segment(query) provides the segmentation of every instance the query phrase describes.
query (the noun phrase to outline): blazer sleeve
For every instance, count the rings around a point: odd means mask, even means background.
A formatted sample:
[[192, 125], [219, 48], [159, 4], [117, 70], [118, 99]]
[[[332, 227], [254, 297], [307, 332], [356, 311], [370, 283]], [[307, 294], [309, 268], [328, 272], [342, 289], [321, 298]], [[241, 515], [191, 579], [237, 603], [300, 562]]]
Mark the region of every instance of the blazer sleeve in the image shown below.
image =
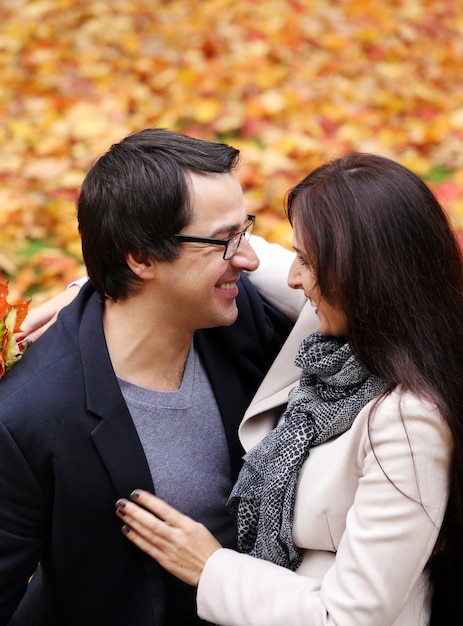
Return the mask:
[[[435, 544], [446, 506], [448, 473], [451, 451], [450, 434], [437, 413], [420, 402], [412, 402], [398, 413], [396, 405], [378, 409], [373, 418], [371, 433], [363, 438], [363, 448], [358, 450], [359, 459], [352, 459], [353, 471], [361, 467], [354, 500], [349, 510], [334, 562], [321, 579], [306, 577], [265, 561], [225, 549], [218, 550], [210, 557], [200, 578], [197, 598], [199, 615], [204, 619], [227, 626], [298, 626], [305, 624], [316, 626], [390, 626], [401, 612], [413, 587], [417, 584]], [[310, 494], [298, 494], [297, 498], [307, 499], [310, 507]]]
[[34, 572], [48, 539], [49, 500], [40, 487], [29, 465], [15, 440], [3, 423], [0, 422], [0, 582], [0, 625], [6, 624], [19, 603], [26, 589], [28, 581]]

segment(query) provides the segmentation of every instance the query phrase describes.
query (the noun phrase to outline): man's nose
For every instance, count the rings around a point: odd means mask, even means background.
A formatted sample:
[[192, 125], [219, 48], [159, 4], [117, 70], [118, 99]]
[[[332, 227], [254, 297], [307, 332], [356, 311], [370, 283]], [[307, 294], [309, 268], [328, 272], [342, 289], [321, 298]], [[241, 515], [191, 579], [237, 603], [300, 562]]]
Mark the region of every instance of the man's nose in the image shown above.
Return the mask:
[[250, 242], [243, 236], [238, 249], [234, 256], [230, 260], [233, 266], [241, 270], [254, 271], [259, 267], [260, 261]]

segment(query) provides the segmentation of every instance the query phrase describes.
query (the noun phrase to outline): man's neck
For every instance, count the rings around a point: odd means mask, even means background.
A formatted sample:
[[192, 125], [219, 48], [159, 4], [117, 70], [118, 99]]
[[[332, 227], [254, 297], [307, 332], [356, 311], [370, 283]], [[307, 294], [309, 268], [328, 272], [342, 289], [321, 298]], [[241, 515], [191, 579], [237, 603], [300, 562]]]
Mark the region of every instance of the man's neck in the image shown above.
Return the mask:
[[149, 307], [144, 305], [143, 298], [134, 297], [128, 300], [115, 302], [106, 300], [103, 316], [104, 332], [112, 365], [117, 376], [134, 384], [159, 391], [173, 391], [180, 387], [186, 362], [193, 337], [193, 333], [184, 329], [176, 329]]

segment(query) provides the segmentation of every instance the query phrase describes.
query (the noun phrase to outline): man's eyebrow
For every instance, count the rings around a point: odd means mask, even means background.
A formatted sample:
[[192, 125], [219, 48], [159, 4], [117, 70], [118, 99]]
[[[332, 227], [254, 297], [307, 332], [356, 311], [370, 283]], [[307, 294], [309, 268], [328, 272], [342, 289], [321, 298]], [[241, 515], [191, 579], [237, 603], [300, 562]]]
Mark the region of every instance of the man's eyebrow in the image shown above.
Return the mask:
[[243, 229], [244, 224], [248, 221], [246, 217], [245, 222], [231, 225], [227, 225], [221, 226], [217, 229], [211, 234], [211, 238], [215, 238], [219, 235], [229, 233], [231, 234], [236, 233]]

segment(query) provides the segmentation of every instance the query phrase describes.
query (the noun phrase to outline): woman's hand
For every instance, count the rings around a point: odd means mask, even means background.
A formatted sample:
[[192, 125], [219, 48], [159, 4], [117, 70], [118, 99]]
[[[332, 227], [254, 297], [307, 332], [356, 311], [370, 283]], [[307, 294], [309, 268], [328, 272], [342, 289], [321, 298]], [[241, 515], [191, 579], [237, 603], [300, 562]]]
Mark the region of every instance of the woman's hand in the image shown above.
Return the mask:
[[81, 288], [75, 284], [35, 308], [29, 311], [21, 326], [20, 332], [16, 334], [16, 338], [17, 342], [26, 341], [34, 342], [46, 331], [48, 327], [54, 323], [60, 310], [70, 303], [76, 296]]
[[207, 559], [221, 546], [209, 531], [201, 524], [184, 515], [157, 497], [143, 490], [136, 490], [130, 496], [131, 500], [121, 499], [116, 503], [116, 514], [125, 522], [122, 530], [128, 539], [153, 558], [164, 568], [184, 582], [196, 586]]

